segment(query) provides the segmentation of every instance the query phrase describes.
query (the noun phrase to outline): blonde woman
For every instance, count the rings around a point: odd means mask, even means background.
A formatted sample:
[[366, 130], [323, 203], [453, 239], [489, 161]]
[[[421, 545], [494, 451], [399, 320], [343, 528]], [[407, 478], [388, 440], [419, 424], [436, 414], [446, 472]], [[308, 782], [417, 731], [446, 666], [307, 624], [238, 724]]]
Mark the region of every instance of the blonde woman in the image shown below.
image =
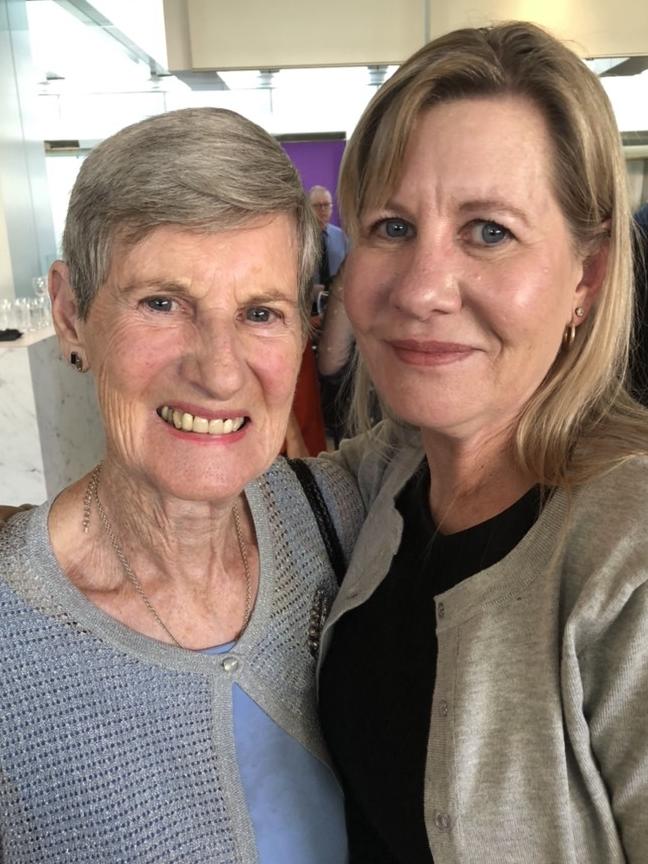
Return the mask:
[[536, 26], [516, 23], [453, 32], [429, 44], [407, 61], [373, 99], [352, 137], [342, 169], [340, 200], [352, 247], [345, 269], [344, 299], [360, 351], [359, 394], [368, 391], [368, 375], [391, 418], [371, 434], [343, 445], [339, 459], [356, 475], [369, 513], [324, 634], [320, 694], [324, 731], [345, 787], [352, 862], [547, 864], [643, 864], [648, 858], [648, 440], [646, 414], [624, 391], [632, 302], [630, 225], [623, 157], [610, 105], [597, 79], [571, 51]]

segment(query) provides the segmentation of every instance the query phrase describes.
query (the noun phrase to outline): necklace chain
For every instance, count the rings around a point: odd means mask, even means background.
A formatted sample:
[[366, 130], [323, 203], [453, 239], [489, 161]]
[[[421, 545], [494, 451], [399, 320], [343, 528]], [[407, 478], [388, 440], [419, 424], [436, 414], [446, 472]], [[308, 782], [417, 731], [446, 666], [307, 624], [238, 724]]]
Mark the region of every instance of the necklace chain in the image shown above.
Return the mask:
[[[184, 648], [166, 625], [145, 591], [139, 579], [131, 568], [99, 496], [98, 491], [102, 467], [100, 462], [93, 470], [84, 496], [83, 527], [84, 533], [88, 533], [90, 518], [90, 513], [93, 501], [96, 505], [103, 527], [125, 575], [134, 589], [141, 598], [152, 617], [164, 631], [176, 647]], [[251, 616], [252, 604], [252, 583], [246, 545], [244, 540], [237, 505], [233, 504], [233, 515], [236, 535], [246, 580], [246, 600], [243, 621], [239, 635], [245, 630]]]

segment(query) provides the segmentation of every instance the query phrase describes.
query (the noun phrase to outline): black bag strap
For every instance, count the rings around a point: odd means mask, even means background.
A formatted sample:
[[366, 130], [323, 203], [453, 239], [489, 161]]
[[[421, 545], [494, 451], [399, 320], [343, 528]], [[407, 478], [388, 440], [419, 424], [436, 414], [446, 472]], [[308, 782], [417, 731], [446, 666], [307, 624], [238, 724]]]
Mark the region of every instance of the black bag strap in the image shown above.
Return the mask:
[[332, 567], [338, 584], [342, 583], [346, 568], [346, 564], [338, 535], [334, 524], [319, 487], [311, 470], [306, 462], [300, 459], [286, 459], [288, 464], [295, 474], [300, 483], [313, 512]]

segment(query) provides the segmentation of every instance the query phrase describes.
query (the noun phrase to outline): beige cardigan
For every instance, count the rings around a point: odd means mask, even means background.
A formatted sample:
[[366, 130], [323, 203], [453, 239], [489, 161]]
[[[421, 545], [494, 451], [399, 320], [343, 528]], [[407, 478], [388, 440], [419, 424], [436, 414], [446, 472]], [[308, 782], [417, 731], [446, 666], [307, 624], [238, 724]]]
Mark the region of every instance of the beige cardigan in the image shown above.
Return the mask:
[[[425, 780], [425, 819], [434, 864], [646, 864], [648, 860], [648, 460], [638, 458], [577, 490], [570, 505], [564, 492], [556, 492], [527, 536], [501, 561], [435, 598], [438, 655]], [[362, 438], [346, 442], [334, 458], [355, 475], [369, 512], [321, 641], [324, 656], [337, 620], [369, 597], [385, 576], [401, 539], [402, 521], [393, 500], [424, 456], [415, 437], [396, 432], [388, 420], [381, 431], [395, 446], [386, 460]]]

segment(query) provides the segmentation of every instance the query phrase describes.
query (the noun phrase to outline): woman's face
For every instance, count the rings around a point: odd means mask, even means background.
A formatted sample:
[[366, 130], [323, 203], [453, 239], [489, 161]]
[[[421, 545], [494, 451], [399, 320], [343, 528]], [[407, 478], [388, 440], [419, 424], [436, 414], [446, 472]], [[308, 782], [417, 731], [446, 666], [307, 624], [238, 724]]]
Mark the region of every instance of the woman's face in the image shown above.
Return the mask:
[[200, 235], [175, 227], [160, 227], [123, 255], [116, 247], [109, 277], [98, 292], [86, 321], [79, 323], [87, 360], [95, 375], [110, 455], [136, 476], [163, 492], [188, 500], [227, 499], [269, 466], [281, 448], [304, 343], [299, 312], [295, 225], [288, 216], [280, 215], [237, 229]]
[[362, 214], [361, 236], [346, 265], [345, 303], [367, 366], [381, 396], [401, 418], [420, 427], [461, 439], [508, 428], [548, 372], [559, 350], [566, 324], [584, 321], [573, 316], [576, 306], [588, 307], [592, 289], [581, 257], [575, 252], [569, 229], [551, 186], [551, 144], [544, 119], [531, 103], [518, 97], [460, 100], [433, 107], [421, 115], [407, 147], [400, 183], [384, 208]]

